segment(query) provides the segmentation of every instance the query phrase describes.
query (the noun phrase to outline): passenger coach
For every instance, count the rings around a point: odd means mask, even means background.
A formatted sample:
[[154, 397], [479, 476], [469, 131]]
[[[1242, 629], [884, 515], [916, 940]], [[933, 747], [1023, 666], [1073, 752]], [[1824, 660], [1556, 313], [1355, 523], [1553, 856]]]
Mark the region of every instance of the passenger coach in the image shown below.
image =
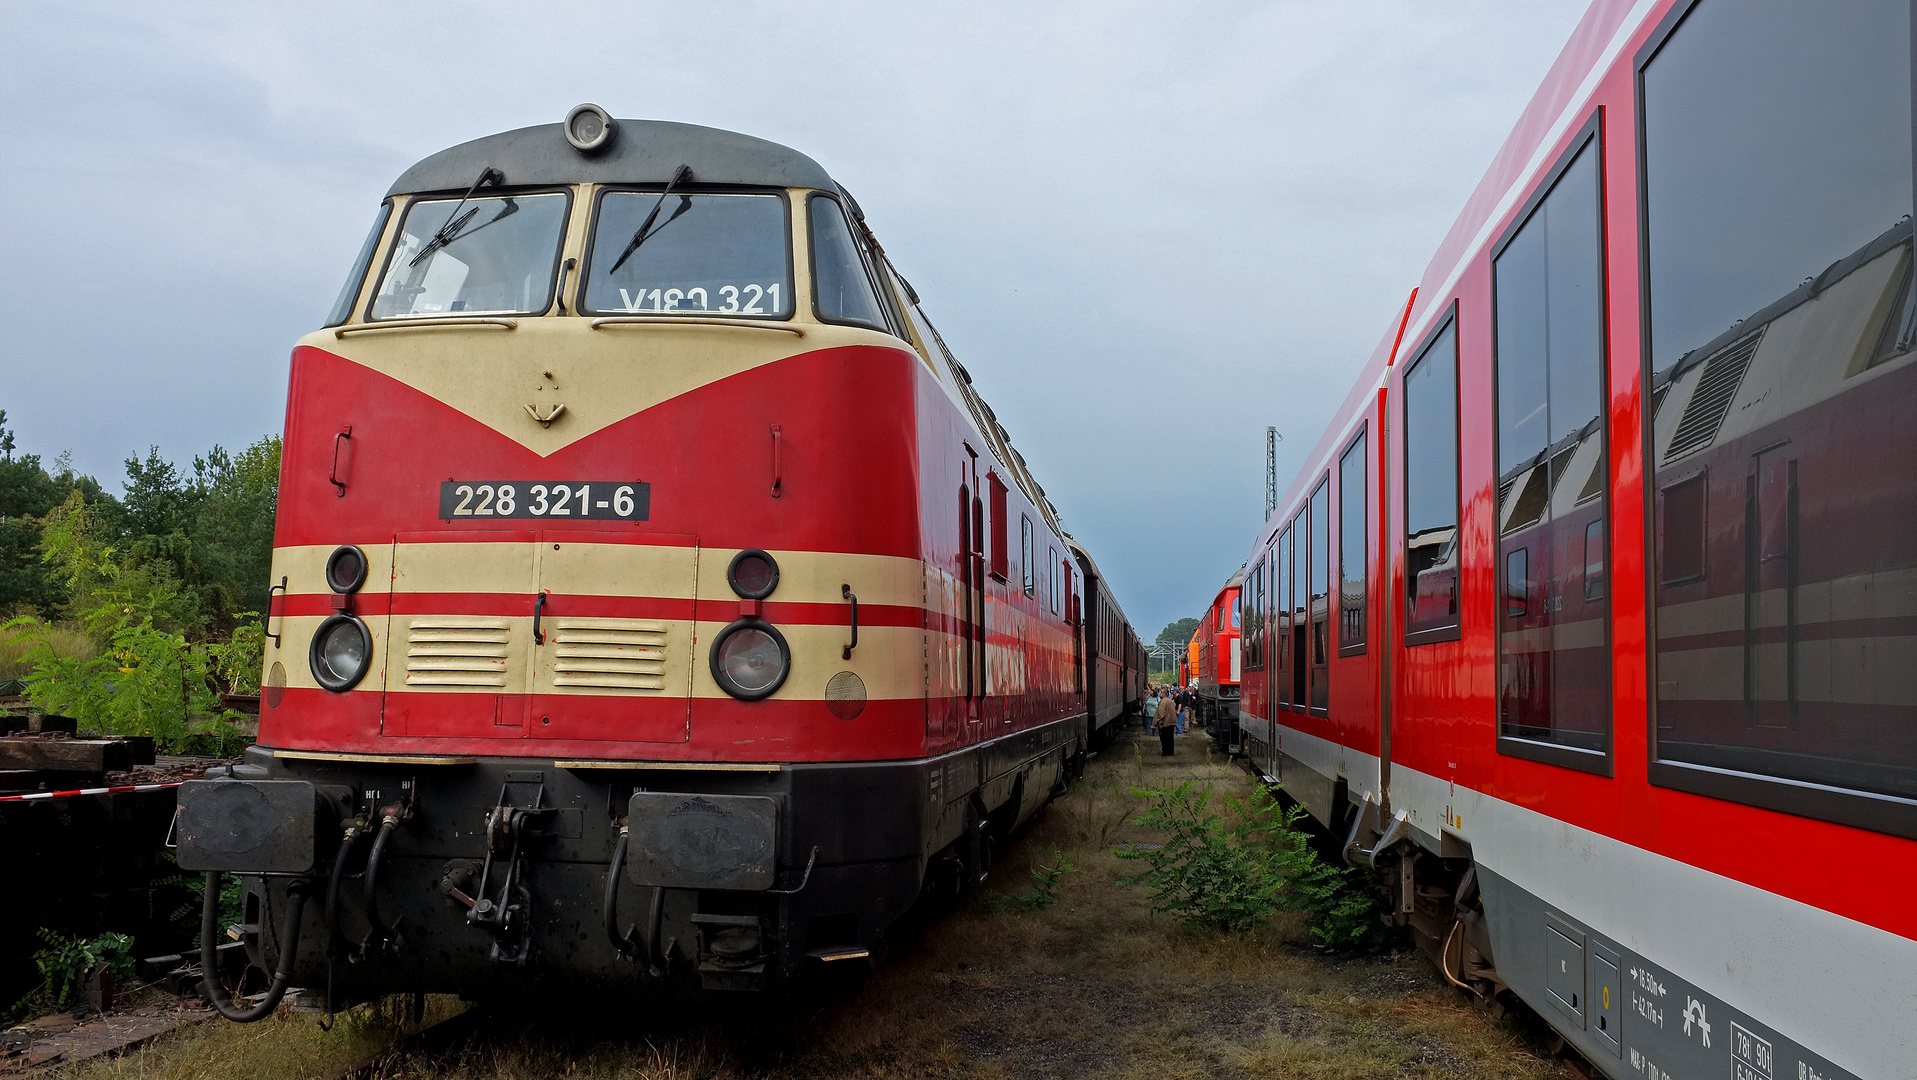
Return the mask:
[[445, 150], [408, 169], [387, 195], [329, 320], [293, 350], [258, 745], [223, 775], [182, 789], [179, 864], [208, 874], [205, 941], [212, 954], [220, 872], [244, 878], [245, 916], [236, 931], [274, 988], [249, 1010], [218, 1002], [236, 1020], [267, 1015], [288, 985], [327, 989], [329, 1008], [395, 991], [520, 994], [782, 988], [829, 963], [861, 964], [920, 893], [980, 879], [1001, 839], [1068, 781], [1120, 700], [1129, 628], [1101, 577], [1094, 626], [1085, 619], [1089, 558], [1067, 541], [1042, 490], [865, 225], [858, 203], [810, 158], [773, 143], [703, 127], [612, 118], [581, 105], [564, 122], [497, 134]]
[[1586, 15], [1252, 550], [1245, 570], [1243, 724], [1257, 765], [1348, 839], [1347, 857], [1383, 872], [1393, 909], [1451, 979], [1493, 1002], [1509, 991], [1529, 1004], [1609, 1077], [1881, 1078], [1917, 1076], [1917, 912], [1906, 887], [1917, 859], [1917, 285], [1912, 266], [1912, 26], [1909, 0], [1808, 4], [1601, 0]]

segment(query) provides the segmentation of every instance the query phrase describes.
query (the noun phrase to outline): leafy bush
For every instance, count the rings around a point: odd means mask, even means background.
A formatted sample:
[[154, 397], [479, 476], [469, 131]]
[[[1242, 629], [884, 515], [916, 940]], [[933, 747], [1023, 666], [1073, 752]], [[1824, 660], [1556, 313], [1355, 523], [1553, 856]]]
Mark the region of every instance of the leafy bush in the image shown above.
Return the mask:
[[[182, 872], [162, 878], [157, 884], [186, 891], [191, 896], [168, 914], [168, 922], [191, 937], [194, 951], [200, 948], [200, 933], [205, 893], [204, 874]], [[227, 927], [241, 921], [244, 899], [243, 883], [238, 875], [229, 874], [222, 877], [216, 926]], [[162, 856], [169, 862], [176, 862], [175, 856], [165, 851]]]
[[131, 954], [133, 939], [128, 935], [108, 932], [90, 940], [65, 935], [42, 927], [37, 934], [48, 947], [35, 952], [33, 959], [42, 976], [42, 985], [15, 1006], [15, 1012], [65, 1008], [72, 999], [79, 983], [90, 976], [104, 960], [115, 979], [131, 979], [135, 971]]
[[1285, 808], [1261, 788], [1249, 799], [1226, 796], [1230, 816], [1210, 810], [1213, 790], [1188, 780], [1174, 788], [1133, 789], [1151, 804], [1135, 824], [1168, 833], [1162, 848], [1133, 848], [1116, 853], [1122, 858], [1145, 861], [1147, 868], [1124, 882], [1149, 886], [1153, 911], [1169, 914], [1190, 926], [1229, 931], [1245, 930], [1264, 923], [1283, 910], [1308, 913], [1312, 944], [1325, 950], [1374, 948], [1387, 940], [1376, 893], [1358, 870], [1326, 864], [1311, 848], [1309, 835], [1296, 825], [1306, 811], [1300, 806]]

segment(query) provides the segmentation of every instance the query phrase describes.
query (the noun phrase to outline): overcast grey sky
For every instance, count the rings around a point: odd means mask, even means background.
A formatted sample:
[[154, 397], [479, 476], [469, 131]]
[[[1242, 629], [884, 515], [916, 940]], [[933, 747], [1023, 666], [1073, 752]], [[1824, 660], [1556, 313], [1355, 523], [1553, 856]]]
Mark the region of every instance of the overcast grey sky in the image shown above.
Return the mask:
[[695, 122], [781, 141], [814, 157], [856, 194], [881, 238], [1148, 640], [1171, 619], [1198, 612], [1239, 564], [1261, 519], [1264, 426], [1279, 426], [1281, 489], [1417, 280], [1428, 258], [1581, 15], [1586, 0], [1404, 0], [1247, 3], [629, 3], [103, 3], [0, 0], [0, 399], [22, 447], [118, 484], [124, 458], [157, 443], [175, 461], [280, 429], [290, 343], [322, 319], [382, 194], [404, 166], [438, 149], [491, 132], [561, 119], [571, 104], [591, 99], [618, 116]]

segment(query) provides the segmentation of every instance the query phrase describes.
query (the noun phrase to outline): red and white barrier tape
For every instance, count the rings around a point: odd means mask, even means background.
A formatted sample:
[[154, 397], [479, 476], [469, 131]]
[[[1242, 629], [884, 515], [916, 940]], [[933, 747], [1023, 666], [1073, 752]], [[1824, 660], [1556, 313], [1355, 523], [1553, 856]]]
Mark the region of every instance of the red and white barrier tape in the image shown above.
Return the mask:
[[179, 787], [184, 781], [78, 789], [56, 792], [39, 792], [9, 795], [0, 795], [0, 802], [15, 801], [42, 800], [76, 796], [84, 796], [119, 793], [154, 791]]

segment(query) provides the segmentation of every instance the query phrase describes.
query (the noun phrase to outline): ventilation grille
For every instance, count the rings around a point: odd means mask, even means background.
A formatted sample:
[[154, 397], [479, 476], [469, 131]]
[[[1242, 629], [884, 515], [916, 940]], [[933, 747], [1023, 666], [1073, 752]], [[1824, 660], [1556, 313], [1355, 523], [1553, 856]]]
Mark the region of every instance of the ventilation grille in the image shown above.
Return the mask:
[[1760, 332], [1738, 342], [1709, 359], [1684, 409], [1665, 454], [1664, 464], [1710, 445], [1715, 439], [1722, 422], [1735, 398], [1743, 377], [1764, 335]]
[[554, 686], [622, 690], [664, 691], [665, 687], [665, 663], [668, 644], [668, 627], [664, 623], [618, 619], [557, 619], [551, 639], [554, 645]]
[[410, 686], [449, 686], [504, 687], [511, 635], [508, 622], [503, 619], [448, 617], [413, 618], [409, 624], [407, 640], [406, 683]]

